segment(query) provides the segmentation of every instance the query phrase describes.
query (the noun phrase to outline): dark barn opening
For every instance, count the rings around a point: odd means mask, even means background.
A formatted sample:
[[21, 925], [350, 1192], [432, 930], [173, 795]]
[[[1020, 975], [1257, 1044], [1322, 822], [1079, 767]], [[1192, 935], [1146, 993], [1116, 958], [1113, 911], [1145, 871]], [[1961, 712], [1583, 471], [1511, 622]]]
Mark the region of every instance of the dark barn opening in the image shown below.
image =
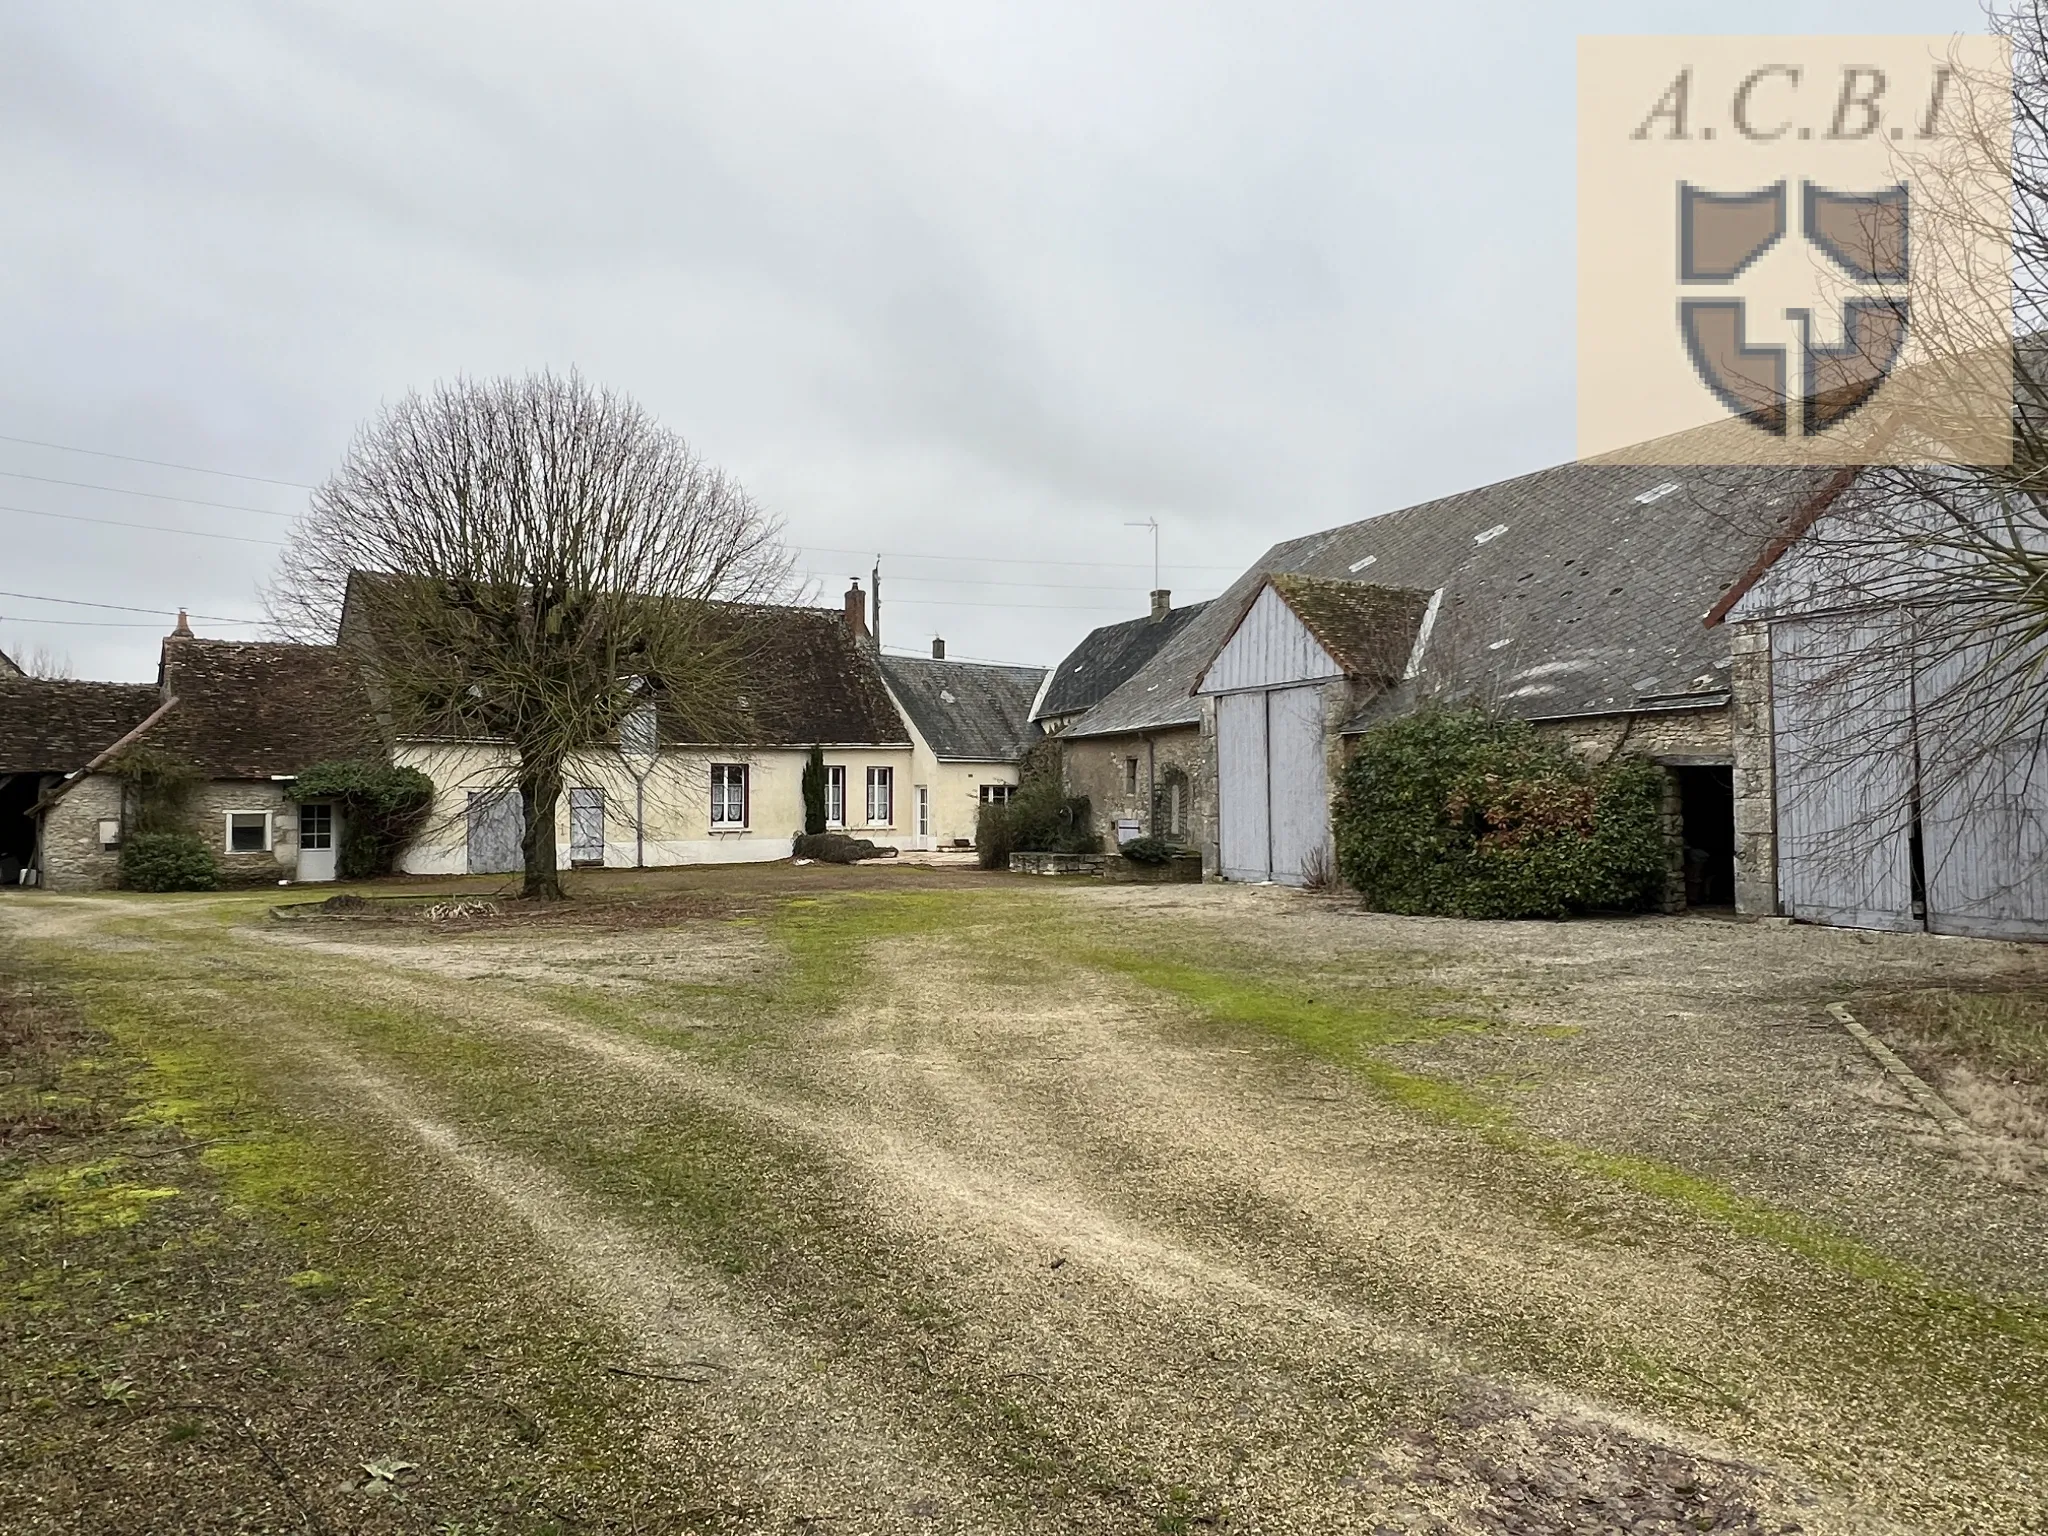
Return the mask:
[[41, 782], [41, 775], [24, 773], [13, 775], [0, 774], [0, 886], [18, 885], [21, 871], [33, 864], [35, 849], [35, 824], [26, 813], [36, 802]]
[[1672, 770], [1678, 778], [1686, 903], [1690, 907], [1728, 907], [1734, 904], [1734, 866], [1735, 842], [1733, 777], [1732, 766], [1681, 766]]

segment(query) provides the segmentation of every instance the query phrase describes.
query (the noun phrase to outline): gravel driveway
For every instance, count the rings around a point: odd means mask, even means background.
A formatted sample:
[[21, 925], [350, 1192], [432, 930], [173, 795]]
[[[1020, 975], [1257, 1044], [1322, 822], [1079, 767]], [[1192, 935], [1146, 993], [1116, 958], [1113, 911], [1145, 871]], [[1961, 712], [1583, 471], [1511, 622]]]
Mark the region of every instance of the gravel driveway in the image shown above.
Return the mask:
[[2048, 956], [2012, 946], [1686, 919], [1499, 925], [1387, 918], [1290, 891], [1220, 887], [1062, 887], [947, 871], [838, 871], [690, 875], [690, 909], [584, 903], [574, 920], [269, 919], [256, 899], [31, 898], [0, 902], [0, 928], [147, 1052], [203, 1044], [318, 1135], [373, 1137], [391, 1150], [389, 1198], [428, 1188], [455, 1225], [515, 1232], [585, 1306], [628, 1333], [656, 1416], [639, 1453], [698, 1466], [722, 1529], [769, 1531], [2032, 1532], [2048, 1524], [2048, 1212], [2031, 1150], [1930, 1122], [1824, 1007], [1889, 988], [2048, 981]]

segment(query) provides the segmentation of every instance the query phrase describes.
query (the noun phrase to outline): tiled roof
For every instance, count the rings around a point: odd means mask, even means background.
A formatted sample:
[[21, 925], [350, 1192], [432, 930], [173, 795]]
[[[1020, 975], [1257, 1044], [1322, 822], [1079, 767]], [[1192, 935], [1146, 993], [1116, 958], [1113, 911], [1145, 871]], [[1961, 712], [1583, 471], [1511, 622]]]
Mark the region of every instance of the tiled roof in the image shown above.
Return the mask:
[[1198, 723], [1200, 708], [1189, 692], [1270, 573], [1283, 572], [1444, 593], [1413, 693], [1446, 698], [1483, 699], [1524, 718], [1629, 710], [1652, 696], [1711, 696], [1727, 688], [1729, 660], [1726, 634], [1705, 627], [1702, 618], [1758, 553], [1766, 526], [1790, 516], [1831, 477], [1829, 469], [1641, 467], [1575, 462], [1278, 544], [1113, 692], [1069, 728], [1069, 734], [1108, 734]]
[[[760, 743], [900, 746], [909, 744], [909, 734], [884, 685], [872, 650], [850, 635], [841, 610], [782, 606], [747, 608], [733, 607], [734, 623], [751, 631], [740, 642], [747, 661], [749, 696], [754, 700], [752, 740]], [[663, 713], [663, 740], [679, 745], [705, 744], [673, 725], [671, 714]]]
[[879, 665], [893, 693], [937, 757], [943, 759], [1010, 762], [1020, 758], [1039, 733], [1029, 718], [1032, 701], [1046, 674], [1044, 669], [884, 656]]
[[69, 773], [80, 769], [147, 719], [162, 701], [156, 686], [0, 676], [0, 773]]
[[1056, 668], [1033, 717], [1038, 720], [1068, 716], [1089, 709], [1122, 685], [1212, 605], [1205, 602], [1173, 608], [1155, 622], [1150, 616], [1100, 627], [1089, 633]]
[[209, 779], [261, 779], [299, 772], [319, 761], [383, 753], [362, 683], [338, 647], [171, 637], [164, 641], [161, 665], [164, 692], [180, 702], [150, 734], [151, 745], [189, 760]]

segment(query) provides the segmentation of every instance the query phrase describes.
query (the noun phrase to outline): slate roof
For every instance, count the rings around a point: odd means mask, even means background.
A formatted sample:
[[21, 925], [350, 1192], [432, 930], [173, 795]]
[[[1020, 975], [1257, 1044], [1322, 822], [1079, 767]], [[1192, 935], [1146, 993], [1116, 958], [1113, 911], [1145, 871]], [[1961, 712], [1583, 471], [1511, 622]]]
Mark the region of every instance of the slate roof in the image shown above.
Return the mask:
[[1030, 719], [1031, 704], [1046, 675], [1045, 669], [885, 656], [878, 663], [891, 690], [936, 756], [943, 760], [1015, 762], [1041, 733]]
[[0, 773], [72, 773], [145, 721], [162, 700], [156, 686], [0, 676]]
[[1768, 528], [1792, 518], [1834, 475], [1830, 469], [1645, 467], [1574, 462], [1278, 544], [1116, 689], [1068, 728], [1068, 734], [1097, 735], [1197, 724], [1200, 710], [1190, 691], [1271, 572], [1445, 593], [1409, 697], [1481, 698], [1526, 719], [1725, 701], [1730, 661], [1726, 633], [1706, 628], [1702, 619], [1757, 555]]
[[209, 779], [266, 779], [274, 775], [295, 774], [319, 761], [382, 753], [370, 705], [359, 676], [338, 647], [172, 637], [164, 640], [160, 670], [163, 693], [180, 702], [147, 737], [154, 748], [190, 761]]
[[1149, 616], [1100, 627], [1090, 632], [1056, 668], [1032, 717], [1037, 720], [1073, 715], [1091, 708], [1121, 686], [1212, 605], [1205, 601], [1171, 609], [1156, 622]]

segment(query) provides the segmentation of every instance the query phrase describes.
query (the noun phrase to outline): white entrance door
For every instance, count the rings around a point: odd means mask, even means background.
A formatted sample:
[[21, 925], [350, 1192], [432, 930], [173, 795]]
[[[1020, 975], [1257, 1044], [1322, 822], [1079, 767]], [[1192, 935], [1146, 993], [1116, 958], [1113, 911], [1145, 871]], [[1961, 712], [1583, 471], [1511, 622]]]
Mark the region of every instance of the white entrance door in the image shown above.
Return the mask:
[[328, 882], [336, 879], [337, 867], [336, 859], [339, 828], [335, 807], [329, 802], [308, 802], [300, 804], [296, 878], [303, 882]]
[[915, 823], [916, 835], [921, 840], [928, 840], [931, 834], [929, 796], [928, 787], [923, 785], [914, 786]]
[[1271, 860], [1266, 731], [1266, 696], [1262, 692], [1224, 694], [1217, 699], [1217, 738], [1221, 865], [1225, 878], [1259, 883], [1271, 877]]

